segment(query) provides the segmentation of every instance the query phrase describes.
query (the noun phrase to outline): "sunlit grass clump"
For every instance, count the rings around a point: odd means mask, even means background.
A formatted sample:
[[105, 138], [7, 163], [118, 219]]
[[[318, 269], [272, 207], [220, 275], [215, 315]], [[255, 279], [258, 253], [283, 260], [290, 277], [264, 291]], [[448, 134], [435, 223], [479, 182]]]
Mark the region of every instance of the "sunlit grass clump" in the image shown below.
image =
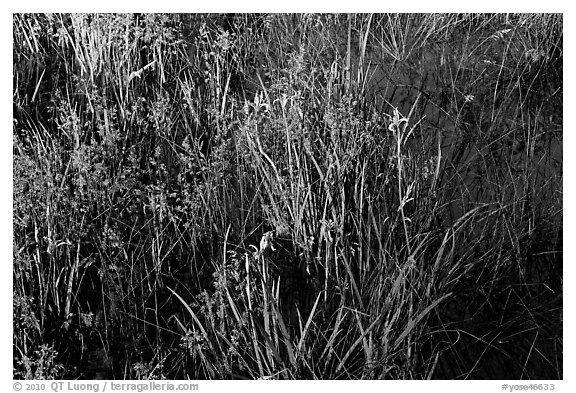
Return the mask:
[[562, 88], [563, 31], [561, 15], [406, 14], [402, 15], [58, 15], [20, 14], [13, 17], [14, 325], [14, 378], [239, 379], [395, 379], [562, 378]]

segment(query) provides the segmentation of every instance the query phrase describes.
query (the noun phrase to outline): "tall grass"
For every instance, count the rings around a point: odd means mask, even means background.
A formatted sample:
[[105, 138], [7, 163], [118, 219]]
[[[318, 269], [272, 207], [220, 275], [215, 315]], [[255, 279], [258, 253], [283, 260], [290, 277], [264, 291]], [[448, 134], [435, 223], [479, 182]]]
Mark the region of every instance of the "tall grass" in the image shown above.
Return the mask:
[[562, 378], [562, 17], [558, 15], [39, 15], [14, 15], [14, 376], [18, 378], [312, 378], [421, 379], [430, 378]]

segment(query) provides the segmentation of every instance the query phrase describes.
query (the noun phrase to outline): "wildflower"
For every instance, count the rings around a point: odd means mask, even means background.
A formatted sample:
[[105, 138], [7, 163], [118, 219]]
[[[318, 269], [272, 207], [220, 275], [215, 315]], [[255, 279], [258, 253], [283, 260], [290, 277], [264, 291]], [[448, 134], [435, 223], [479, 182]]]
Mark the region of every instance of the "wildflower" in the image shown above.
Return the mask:
[[273, 245], [272, 243], [272, 239], [274, 231], [269, 231], [265, 233], [264, 233], [260, 241], [260, 247], [258, 253], [260, 255], [261, 255], [270, 248], [273, 252], [274, 251], [276, 250]]

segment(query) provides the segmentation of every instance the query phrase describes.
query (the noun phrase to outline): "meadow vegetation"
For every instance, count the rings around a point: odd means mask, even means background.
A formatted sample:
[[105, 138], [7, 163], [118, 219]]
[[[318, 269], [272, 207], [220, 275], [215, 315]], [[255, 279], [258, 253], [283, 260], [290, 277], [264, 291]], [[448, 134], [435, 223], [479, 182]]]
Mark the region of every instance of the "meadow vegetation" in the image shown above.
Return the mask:
[[[13, 18], [13, 360], [15, 378], [235, 379], [240, 378], [307, 379], [562, 378], [562, 98], [563, 31], [561, 15], [503, 14], [295, 15], [15, 14]], [[263, 235], [271, 232], [271, 247], [259, 248]]]

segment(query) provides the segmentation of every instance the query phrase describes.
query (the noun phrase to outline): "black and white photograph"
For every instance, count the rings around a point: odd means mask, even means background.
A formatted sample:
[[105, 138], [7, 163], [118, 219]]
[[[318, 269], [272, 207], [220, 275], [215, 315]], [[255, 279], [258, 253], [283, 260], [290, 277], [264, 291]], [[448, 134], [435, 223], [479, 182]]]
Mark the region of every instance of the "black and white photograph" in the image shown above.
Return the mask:
[[52, 385], [25, 385], [25, 380], [75, 381], [67, 391], [90, 391], [90, 381], [157, 381], [184, 381], [194, 391], [206, 380], [321, 380], [453, 381], [507, 380], [492, 391], [537, 390], [557, 390], [564, 377], [563, 300], [563, 13], [385, 13], [385, 3], [371, 13], [12, 13], [12, 379], [9, 388]]

